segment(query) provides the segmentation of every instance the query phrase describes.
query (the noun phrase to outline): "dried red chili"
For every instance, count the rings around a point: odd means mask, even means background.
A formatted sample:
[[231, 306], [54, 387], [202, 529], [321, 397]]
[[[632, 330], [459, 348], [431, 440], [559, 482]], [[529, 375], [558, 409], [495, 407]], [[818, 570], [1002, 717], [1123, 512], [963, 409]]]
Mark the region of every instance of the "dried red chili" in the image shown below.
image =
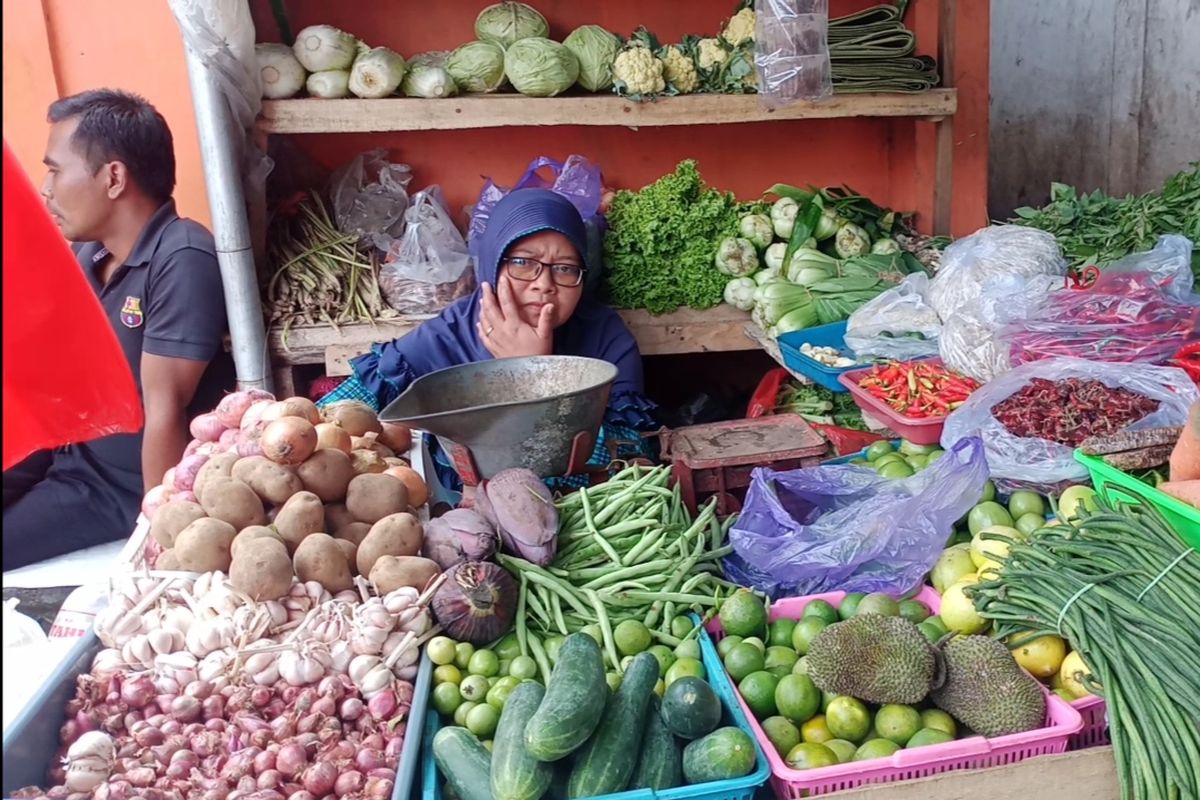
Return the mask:
[[1071, 378], [1055, 381], [1035, 377], [1029, 384], [992, 408], [992, 415], [1014, 436], [1044, 439], [1075, 447], [1088, 437], [1111, 434], [1155, 411], [1160, 402], [1123, 388], [1108, 387], [1099, 381]]

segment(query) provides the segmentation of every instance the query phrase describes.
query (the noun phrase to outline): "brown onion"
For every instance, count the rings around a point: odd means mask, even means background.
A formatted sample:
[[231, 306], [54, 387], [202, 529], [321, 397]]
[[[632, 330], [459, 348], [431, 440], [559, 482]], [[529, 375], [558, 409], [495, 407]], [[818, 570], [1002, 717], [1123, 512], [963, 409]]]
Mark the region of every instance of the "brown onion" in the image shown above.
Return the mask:
[[272, 404], [264, 410], [261, 419], [269, 422], [288, 417], [293, 417], [305, 420], [314, 426], [321, 421], [321, 415], [313, 401], [303, 397], [290, 397]]
[[286, 416], [269, 423], [263, 432], [260, 443], [264, 456], [278, 464], [287, 465], [298, 465], [308, 458], [317, 447], [317, 434], [314, 426], [307, 420], [292, 416]]
[[333, 449], [340, 450], [349, 455], [352, 449], [350, 433], [332, 423], [319, 423], [315, 427], [318, 436], [317, 449]]
[[358, 437], [370, 433], [382, 433], [382, 426], [374, 410], [369, 406], [358, 401], [348, 400], [333, 403], [326, 406], [320, 411], [324, 421], [332, 423], [344, 429], [353, 437]]

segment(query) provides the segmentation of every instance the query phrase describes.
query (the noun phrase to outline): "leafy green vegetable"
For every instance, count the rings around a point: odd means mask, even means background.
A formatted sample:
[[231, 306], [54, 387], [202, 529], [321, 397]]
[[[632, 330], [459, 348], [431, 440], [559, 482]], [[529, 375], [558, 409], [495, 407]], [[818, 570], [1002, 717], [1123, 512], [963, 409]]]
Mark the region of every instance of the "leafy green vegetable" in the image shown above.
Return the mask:
[[776, 406], [773, 413], [796, 413], [808, 420], [854, 430], [867, 431], [861, 412], [850, 393], [835, 393], [819, 385], [790, 382], [781, 388], [776, 400]]
[[721, 239], [736, 233], [742, 215], [765, 209], [762, 204], [739, 204], [731, 194], [704, 187], [694, 161], [685, 159], [674, 171], [639, 191], [617, 191], [608, 215], [609, 229], [604, 240], [608, 302], [619, 308], [644, 308], [658, 315], [684, 306], [703, 310], [720, 304], [728, 278], [716, 269], [713, 258]]

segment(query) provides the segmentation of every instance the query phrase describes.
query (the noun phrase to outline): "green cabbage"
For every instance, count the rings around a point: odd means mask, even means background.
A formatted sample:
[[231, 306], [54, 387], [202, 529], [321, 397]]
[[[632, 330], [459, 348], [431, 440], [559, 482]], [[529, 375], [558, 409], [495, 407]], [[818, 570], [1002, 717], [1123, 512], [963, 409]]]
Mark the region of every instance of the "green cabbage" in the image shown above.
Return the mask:
[[517, 41], [532, 37], [549, 37], [549, 27], [545, 18], [535, 9], [525, 3], [506, 1], [485, 8], [478, 16], [475, 23], [475, 35], [479, 40], [497, 43], [506, 48]]
[[563, 45], [548, 39], [535, 37], [522, 39], [509, 47], [505, 55], [505, 73], [515, 89], [525, 95], [539, 97], [551, 97], [565, 92], [575, 83], [580, 71], [579, 61], [572, 52]]
[[504, 64], [505, 53], [502, 47], [492, 42], [474, 41], [462, 45], [451, 53], [446, 62], [446, 68], [460, 88], [467, 92], [494, 92], [505, 83]]
[[620, 49], [620, 42], [615, 35], [598, 25], [585, 25], [576, 29], [564, 40], [563, 45], [573, 53], [579, 61], [580, 69], [578, 81], [581, 87], [592, 92], [606, 91], [613, 86], [612, 65]]

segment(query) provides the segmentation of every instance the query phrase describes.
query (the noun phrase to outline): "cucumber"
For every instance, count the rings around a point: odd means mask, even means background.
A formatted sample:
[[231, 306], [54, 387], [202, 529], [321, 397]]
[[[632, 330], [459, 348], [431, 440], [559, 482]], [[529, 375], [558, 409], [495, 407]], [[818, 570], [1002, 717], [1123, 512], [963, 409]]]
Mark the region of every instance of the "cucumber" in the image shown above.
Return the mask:
[[757, 757], [754, 742], [743, 730], [730, 726], [720, 728], [701, 739], [692, 742], [685, 747], [683, 757], [683, 772], [686, 782], [690, 785], [740, 778], [753, 771]]
[[491, 800], [490, 779], [491, 755], [474, 735], [464, 728], [451, 726], [440, 729], [434, 736], [432, 746], [435, 762], [459, 800]]
[[553, 765], [533, 759], [525, 750], [524, 735], [527, 724], [538, 708], [545, 694], [544, 688], [536, 682], [528, 680], [519, 684], [511, 693], [505, 703], [494, 738], [490, 775], [491, 794], [495, 800], [539, 800], [550, 786], [554, 769]]
[[650, 652], [642, 652], [635, 657], [623, 677], [621, 684], [604, 713], [598, 729], [580, 752], [573, 767], [568, 787], [568, 798], [577, 798], [621, 792], [627, 787], [637, 764], [640, 740], [650, 699], [660, 671], [657, 659]]
[[586, 633], [576, 633], [567, 637], [560, 650], [558, 660], [552, 670], [544, 698], [526, 727], [524, 739], [527, 752], [537, 760], [547, 762], [556, 761], [569, 755], [586, 742], [599, 724], [609, 694], [601, 651], [596, 641]]
[[660, 790], [674, 788], [683, 785], [682, 764], [682, 749], [679, 742], [665, 723], [660, 712], [659, 700], [656, 696], [651, 698], [651, 704], [647, 712], [642, 736], [640, 754], [630, 785], [631, 789], [647, 789]]
[[720, 724], [722, 713], [721, 703], [710, 685], [702, 679], [689, 676], [677, 680], [667, 687], [662, 703], [662, 716], [667, 727], [675, 734], [685, 739], [694, 740], [710, 733]]

